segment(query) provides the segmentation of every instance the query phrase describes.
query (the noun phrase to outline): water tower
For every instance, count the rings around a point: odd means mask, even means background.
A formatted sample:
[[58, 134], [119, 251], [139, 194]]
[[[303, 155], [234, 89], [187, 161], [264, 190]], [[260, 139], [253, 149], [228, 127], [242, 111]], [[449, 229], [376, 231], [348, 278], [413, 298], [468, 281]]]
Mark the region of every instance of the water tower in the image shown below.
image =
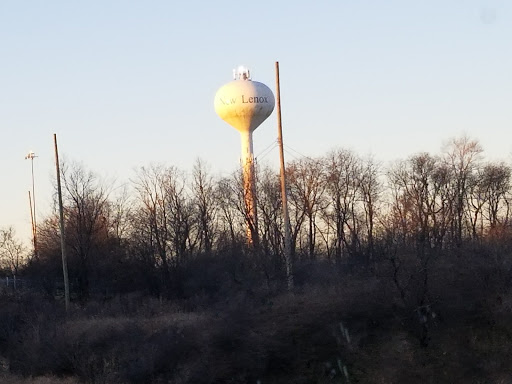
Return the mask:
[[241, 138], [241, 161], [243, 173], [243, 189], [246, 213], [248, 243], [254, 243], [258, 241], [257, 213], [253, 145], [252, 135], [254, 130], [272, 113], [275, 103], [274, 95], [270, 89], [264, 84], [256, 81], [252, 81], [249, 70], [240, 66], [234, 73], [234, 80], [221, 87], [216, 93], [214, 104], [216, 113], [225, 121], [239, 131]]

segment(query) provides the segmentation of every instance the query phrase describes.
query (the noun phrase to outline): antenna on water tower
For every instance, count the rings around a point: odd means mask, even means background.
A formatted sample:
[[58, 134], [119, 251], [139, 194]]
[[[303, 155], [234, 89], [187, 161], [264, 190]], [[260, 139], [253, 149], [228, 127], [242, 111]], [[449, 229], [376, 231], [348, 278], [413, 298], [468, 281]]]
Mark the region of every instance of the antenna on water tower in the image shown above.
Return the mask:
[[254, 245], [258, 244], [258, 232], [256, 198], [255, 176], [252, 133], [260, 124], [268, 118], [274, 109], [275, 101], [272, 91], [264, 84], [256, 81], [252, 81], [249, 69], [241, 66], [233, 71], [234, 80], [221, 87], [216, 93], [214, 103], [216, 113], [225, 121], [239, 131], [241, 139], [241, 160], [243, 172], [243, 189], [246, 214], [247, 232], [248, 242]]

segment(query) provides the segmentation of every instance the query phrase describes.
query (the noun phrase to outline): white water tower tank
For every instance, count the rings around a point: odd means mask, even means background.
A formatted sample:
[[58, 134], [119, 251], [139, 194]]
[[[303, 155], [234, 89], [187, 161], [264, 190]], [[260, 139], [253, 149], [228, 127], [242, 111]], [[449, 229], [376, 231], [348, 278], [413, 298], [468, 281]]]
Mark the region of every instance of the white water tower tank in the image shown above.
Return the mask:
[[225, 121], [236, 129], [241, 132], [253, 132], [272, 112], [275, 105], [275, 99], [271, 90], [264, 83], [250, 80], [250, 71], [241, 66], [235, 73], [235, 80], [228, 83], [223, 86], [217, 91], [214, 104], [216, 113]]

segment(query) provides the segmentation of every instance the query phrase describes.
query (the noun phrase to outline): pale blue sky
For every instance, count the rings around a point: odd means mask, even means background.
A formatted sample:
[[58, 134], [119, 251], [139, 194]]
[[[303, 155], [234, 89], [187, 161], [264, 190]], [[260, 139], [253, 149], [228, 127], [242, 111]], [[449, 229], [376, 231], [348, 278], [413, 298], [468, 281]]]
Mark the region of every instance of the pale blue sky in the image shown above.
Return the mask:
[[[348, 148], [386, 162], [422, 151], [438, 153], [445, 140], [465, 134], [481, 141], [487, 158], [511, 161], [512, 85], [512, 0], [428, 0], [244, 1], [112, 1], [0, 0], [0, 181], [0, 227], [12, 225], [27, 242], [31, 228], [27, 192], [31, 187], [30, 164], [24, 157], [30, 149], [39, 156], [35, 161], [38, 217], [49, 213], [52, 191], [49, 177], [54, 173], [53, 132], [58, 134], [61, 156], [83, 162], [89, 169], [125, 182], [132, 176], [134, 167], [159, 162], [189, 170], [197, 156], [208, 162], [214, 172], [227, 173], [237, 168], [240, 150], [238, 133], [215, 115], [212, 102], [217, 88], [231, 80], [232, 69], [241, 64], [250, 67], [253, 78], [275, 89], [274, 62], [280, 61], [284, 140], [289, 147], [311, 157], [324, 154], [334, 147]], [[272, 144], [276, 136], [275, 113], [254, 134], [256, 155]], [[279, 162], [275, 151], [265, 158], [265, 162]]]

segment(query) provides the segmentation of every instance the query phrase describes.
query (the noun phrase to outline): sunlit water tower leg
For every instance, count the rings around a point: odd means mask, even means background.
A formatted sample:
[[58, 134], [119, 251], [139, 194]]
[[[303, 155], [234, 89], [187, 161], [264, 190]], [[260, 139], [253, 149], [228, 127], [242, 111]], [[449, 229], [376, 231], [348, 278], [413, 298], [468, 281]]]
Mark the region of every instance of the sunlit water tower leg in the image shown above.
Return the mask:
[[255, 170], [253, 150], [252, 131], [248, 131], [246, 132], [241, 132], [241, 151], [242, 155], [241, 159], [243, 172], [243, 188], [247, 227], [247, 239], [250, 244], [258, 244], [258, 229], [256, 188], [255, 175]]

